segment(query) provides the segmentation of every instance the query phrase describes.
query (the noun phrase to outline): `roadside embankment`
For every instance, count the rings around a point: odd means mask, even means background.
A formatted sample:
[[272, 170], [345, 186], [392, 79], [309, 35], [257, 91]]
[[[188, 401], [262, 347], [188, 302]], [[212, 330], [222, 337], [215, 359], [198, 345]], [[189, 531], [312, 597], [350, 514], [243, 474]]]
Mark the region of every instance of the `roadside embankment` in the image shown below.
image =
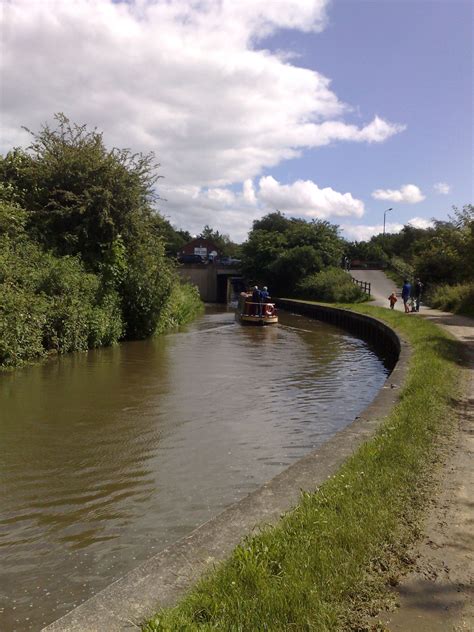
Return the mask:
[[[205, 575], [186, 598], [174, 609], [162, 611], [147, 625], [147, 630], [208, 629], [278, 630], [293, 629], [334, 630], [364, 629], [361, 625], [386, 596], [385, 585], [395, 582], [408, 546], [417, 531], [417, 518], [426, 499], [439, 434], [447, 431], [451, 423], [450, 400], [456, 389], [457, 367], [451, 339], [430, 323], [364, 305], [350, 310], [360, 326], [366, 326], [370, 319], [359, 315], [363, 311], [383, 319], [411, 342], [414, 352], [406, 379], [408, 352], [406, 345], [400, 341], [401, 359], [372, 405], [350, 426], [256, 492], [143, 565], [51, 626], [46, 630], [122, 630], [152, 614], [152, 610], [172, 605], [200, 576]], [[380, 335], [387, 325], [375, 325]], [[230, 555], [228, 559], [216, 567], [216, 563]], [[261, 528], [249, 536], [258, 524]]]

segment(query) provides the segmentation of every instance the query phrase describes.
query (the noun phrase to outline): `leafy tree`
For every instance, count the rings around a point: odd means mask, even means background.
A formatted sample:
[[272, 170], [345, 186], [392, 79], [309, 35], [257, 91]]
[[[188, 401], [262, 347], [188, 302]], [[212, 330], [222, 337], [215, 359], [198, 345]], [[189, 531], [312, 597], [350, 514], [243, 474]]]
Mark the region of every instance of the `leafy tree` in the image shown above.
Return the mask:
[[351, 258], [358, 258], [368, 261], [385, 259], [393, 269], [404, 275], [420, 277], [426, 286], [444, 284], [453, 285], [472, 282], [474, 278], [474, 206], [469, 204], [460, 209], [453, 207], [453, 212], [447, 221], [434, 221], [434, 225], [426, 229], [417, 228], [407, 225], [398, 234], [376, 235], [368, 241], [349, 244], [346, 251]]
[[267, 281], [267, 285], [273, 285], [274, 280], [271, 270], [272, 267], [281, 255], [287, 248], [287, 241], [286, 236], [282, 233], [270, 232], [255, 227], [249, 234], [248, 239], [242, 246], [242, 273], [248, 278], [260, 282]]
[[278, 210], [277, 211], [270, 213], [266, 215], [262, 218], [254, 221], [253, 226], [253, 230], [260, 230], [273, 233], [277, 232], [281, 233], [285, 233], [288, 228], [290, 220], [286, 217]]
[[213, 242], [217, 247], [219, 252], [224, 256], [236, 256], [239, 250], [239, 246], [231, 241], [230, 237], [226, 234], [222, 234], [217, 230], [215, 230], [208, 225], [205, 225], [200, 235], [203, 239], [207, 239]]
[[191, 234], [185, 230], [175, 229], [168, 220], [157, 214], [153, 215], [153, 222], [158, 226], [158, 232], [161, 236], [164, 243], [166, 256], [170, 258], [175, 259], [178, 253], [183, 247], [187, 243], [192, 239]]
[[150, 335], [157, 325], [162, 305], [171, 293], [172, 264], [165, 255], [164, 234], [170, 233], [167, 222], [152, 209], [156, 198], [153, 187], [158, 178], [153, 154], [133, 154], [127, 149], [106, 149], [100, 132], [88, 130], [86, 126], [71, 123], [63, 114], [57, 114], [55, 129], [45, 124], [39, 133], [32, 133], [32, 142], [27, 151], [15, 150], [0, 161], [0, 172], [6, 187], [10, 187], [26, 209], [26, 229], [30, 237], [44, 248], [59, 256], [79, 257], [87, 271], [99, 275], [101, 282], [98, 291], [102, 298], [111, 292], [119, 291], [125, 320], [125, 330], [129, 337], [144, 337]]
[[308, 275], [318, 272], [325, 266], [340, 264], [345, 245], [338, 234], [338, 227], [325, 221], [313, 220], [309, 222], [294, 218], [286, 218], [280, 211], [269, 214], [254, 223], [247, 241], [242, 245], [243, 271], [248, 278], [272, 286], [272, 291], [289, 294], [294, 293], [298, 282]]
[[7, 182], [14, 184], [21, 193], [23, 205], [29, 212], [29, 230], [33, 237], [46, 248], [52, 249], [59, 255], [80, 255], [86, 264], [94, 269], [101, 260], [104, 253], [118, 235], [123, 235], [126, 242], [133, 238], [135, 224], [148, 220], [151, 214], [151, 204], [154, 199], [153, 187], [157, 178], [153, 155], [132, 154], [128, 149], [106, 149], [101, 134], [94, 130], [89, 132], [85, 125], [72, 124], [62, 113], [55, 116], [57, 128], [53, 129], [45, 124], [38, 134], [30, 132], [33, 139], [27, 153], [17, 150], [7, 156], [3, 162], [2, 175]]
[[444, 283], [453, 284], [473, 278], [474, 264], [472, 251], [474, 243], [469, 222], [435, 221], [435, 227], [428, 232], [423, 243], [423, 248], [414, 256], [413, 261], [416, 275], [423, 279], [425, 283], [432, 284]]
[[299, 282], [311, 274], [322, 269], [323, 266], [321, 254], [314, 248], [308, 245], [296, 246], [283, 252], [269, 267], [270, 282], [274, 289], [278, 293], [294, 290]]

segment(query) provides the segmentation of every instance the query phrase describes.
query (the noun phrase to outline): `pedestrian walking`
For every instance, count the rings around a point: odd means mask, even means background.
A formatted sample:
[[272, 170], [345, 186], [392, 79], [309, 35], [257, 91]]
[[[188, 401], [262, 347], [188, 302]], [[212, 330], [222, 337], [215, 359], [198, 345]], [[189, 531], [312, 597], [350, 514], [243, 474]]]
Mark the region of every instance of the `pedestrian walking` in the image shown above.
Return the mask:
[[405, 313], [409, 313], [410, 311], [409, 300], [411, 295], [412, 287], [408, 280], [409, 279], [404, 279], [404, 283], [402, 289], [402, 298], [404, 305]]
[[398, 299], [397, 299], [395, 291], [394, 291], [388, 298], [390, 305], [390, 309], [392, 309], [393, 310]]
[[417, 278], [415, 284], [414, 288], [415, 308], [416, 312], [419, 312], [421, 300], [421, 298], [423, 290], [423, 284], [419, 278]]

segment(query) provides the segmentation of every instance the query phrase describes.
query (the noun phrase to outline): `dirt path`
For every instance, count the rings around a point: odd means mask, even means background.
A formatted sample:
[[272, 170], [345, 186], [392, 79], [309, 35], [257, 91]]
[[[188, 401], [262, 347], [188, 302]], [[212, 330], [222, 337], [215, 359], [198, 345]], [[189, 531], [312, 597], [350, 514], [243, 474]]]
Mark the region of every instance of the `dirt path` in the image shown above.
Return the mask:
[[[405, 576], [396, 590], [400, 608], [385, 617], [385, 622], [390, 632], [474, 632], [474, 470], [473, 466], [474, 448], [474, 320], [422, 307], [420, 313], [406, 316], [428, 318], [451, 333], [459, 343], [459, 361], [462, 367], [464, 381], [463, 398], [456, 404], [458, 416], [456, 432], [453, 437], [447, 439], [443, 448], [446, 458], [445, 464], [439, 474], [439, 491], [433, 499], [425, 521], [423, 537], [413, 553], [415, 560], [414, 569]], [[389, 281], [382, 272], [376, 271], [364, 278], [364, 270], [354, 278], [371, 281], [375, 304], [382, 304], [381, 297], [386, 294]], [[386, 298], [382, 306], [387, 307]]]

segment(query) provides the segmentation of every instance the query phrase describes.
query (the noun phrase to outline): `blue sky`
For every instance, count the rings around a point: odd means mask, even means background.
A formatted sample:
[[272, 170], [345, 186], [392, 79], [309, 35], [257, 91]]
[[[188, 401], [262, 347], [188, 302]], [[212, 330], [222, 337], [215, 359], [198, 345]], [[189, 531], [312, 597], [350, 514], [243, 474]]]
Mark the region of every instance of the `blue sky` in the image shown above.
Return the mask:
[[0, 74], [1, 84], [0, 152], [29, 142], [21, 126], [36, 130], [62, 111], [73, 121], [103, 130], [105, 144], [155, 154], [160, 164], [160, 211], [176, 226], [197, 234], [206, 223], [238, 241], [244, 240], [254, 220], [277, 208], [289, 216], [327, 220], [340, 225], [347, 239], [364, 239], [381, 231], [384, 209], [394, 207], [387, 217], [387, 230], [399, 231], [405, 223], [423, 227], [433, 218], [445, 219], [452, 207], [473, 202], [473, 61], [472, 50], [473, 2], [467, 0], [286, 0], [113, 0], [2, 0]]
[[[331, 78], [331, 86], [340, 99], [354, 106], [353, 118], [378, 114], [406, 125], [406, 130], [378, 146], [343, 143], [306, 152], [303, 158], [282, 164], [273, 173], [280, 181], [313, 178], [323, 185], [350, 192], [367, 202], [364, 223], [381, 224], [384, 209], [394, 207], [389, 219], [397, 223], [407, 222], [414, 214], [422, 218], [446, 219], [452, 205], [461, 206], [473, 201], [473, 3], [460, 0], [414, 0], [410, 2], [402, 0], [337, 0], [329, 7], [329, 24], [321, 34], [303, 34], [287, 30], [274, 35], [264, 43], [272, 49], [288, 48], [298, 54], [297, 64], [314, 69]], [[416, 183], [427, 197], [415, 205], [372, 199], [369, 194], [377, 188], [398, 189], [403, 183]], [[432, 185], [442, 181], [450, 185], [450, 194], [436, 194]]]

